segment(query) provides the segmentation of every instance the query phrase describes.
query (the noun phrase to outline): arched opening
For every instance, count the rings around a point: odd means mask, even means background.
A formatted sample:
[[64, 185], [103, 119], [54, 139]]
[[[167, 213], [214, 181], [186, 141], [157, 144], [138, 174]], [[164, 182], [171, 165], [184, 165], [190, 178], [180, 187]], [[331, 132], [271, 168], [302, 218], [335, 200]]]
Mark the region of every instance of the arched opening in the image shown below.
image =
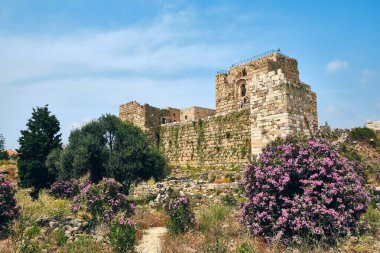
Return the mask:
[[241, 97], [245, 97], [246, 95], [246, 84], [243, 82], [240, 86], [240, 93]]

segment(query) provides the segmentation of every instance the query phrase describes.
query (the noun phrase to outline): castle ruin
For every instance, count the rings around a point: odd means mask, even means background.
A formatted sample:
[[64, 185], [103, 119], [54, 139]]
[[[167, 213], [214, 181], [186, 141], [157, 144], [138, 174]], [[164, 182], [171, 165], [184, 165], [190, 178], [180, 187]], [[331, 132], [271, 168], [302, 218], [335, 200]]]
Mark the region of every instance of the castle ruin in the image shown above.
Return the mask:
[[165, 155], [171, 166], [214, 167], [222, 167], [246, 164], [255, 154], [259, 154], [262, 147], [277, 137], [286, 135], [295, 132], [301, 132], [309, 135], [315, 132], [318, 126], [317, 106], [316, 93], [311, 90], [310, 86], [300, 81], [297, 60], [284, 55], [277, 50], [268, 52], [235, 64], [227, 71], [219, 71], [216, 76], [216, 110], [194, 106], [186, 109], [168, 108], [160, 109], [147, 104], [141, 105], [135, 101], [120, 105], [119, 117], [123, 120], [131, 122], [145, 131]]

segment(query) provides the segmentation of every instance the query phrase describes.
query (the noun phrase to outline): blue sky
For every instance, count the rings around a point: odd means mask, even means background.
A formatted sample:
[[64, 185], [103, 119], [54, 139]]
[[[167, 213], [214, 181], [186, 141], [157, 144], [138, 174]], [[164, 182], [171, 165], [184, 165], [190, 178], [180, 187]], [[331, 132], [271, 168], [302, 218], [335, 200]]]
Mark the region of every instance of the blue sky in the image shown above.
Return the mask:
[[17, 140], [34, 107], [49, 104], [50, 110], [59, 118], [65, 143], [71, 130], [105, 113], [118, 114], [119, 104], [134, 100], [160, 107], [168, 106], [182, 108], [194, 105], [215, 108], [214, 76], [217, 70], [226, 69], [233, 63], [268, 50], [281, 48], [282, 52], [298, 60], [301, 80], [311, 85], [318, 96], [318, 109], [320, 126], [327, 120], [332, 127], [346, 127], [363, 126], [367, 120], [380, 120], [380, 1], [180, 1], [64, 0], [0, 0], [0, 132], [5, 136], [7, 147], [18, 148]]

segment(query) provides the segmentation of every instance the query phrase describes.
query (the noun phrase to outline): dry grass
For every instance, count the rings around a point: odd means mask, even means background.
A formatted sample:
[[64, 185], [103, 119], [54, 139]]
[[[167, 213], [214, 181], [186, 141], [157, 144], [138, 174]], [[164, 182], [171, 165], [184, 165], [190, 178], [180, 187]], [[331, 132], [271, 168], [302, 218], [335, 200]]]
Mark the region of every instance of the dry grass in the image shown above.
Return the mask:
[[147, 229], [153, 227], [160, 227], [165, 226], [165, 222], [167, 218], [165, 216], [162, 212], [159, 212], [150, 208], [146, 205], [142, 206], [137, 206], [135, 214], [132, 218], [136, 223], [139, 230], [143, 229]]
[[200, 246], [203, 244], [203, 240], [204, 240], [201, 234], [199, 233], [194, 232], [190, 232], [183, 235], [173, 236], [169, 234], [166, 234], [162, 239], [162, 252], [169, 253], [178, 253], [193, 252], [191, 253], [198, 252], [202, 252], [202, 250]]
[[13, 252], [12, 244], [10, 239], [6, 239], [4, 240], [0, 240], [0, 252], [3, 253], [9, 253]]
[[[331, 252], [377, 252], [380, 248], [380, 232], [379, 230], [368, 233], [355, 240], [354, 237], [341, 239], [337, 246], [329, 246], [318, 244], [311, 246], [306, 243], [298, 246], [290, 247], [286, 247], [280, 243], [269, 245], [265, 242], [264, 238], [251, 236], [243, 225], [239, 222], [240, 214], [238, 208], [231, 208], [220, 205], [204, 207], [202, 211], [198, 212], [196, 216], [197, 220], [197, 225], [196, 230], [187, 233], [183, 235], [173, 236], [168, 234], [164, 237], [162, 242], [163, 252], [173, 253], [188, 252], [221, 253], [233, 252], [242, 253], [262, 253], [309, 252], [314, 253]], [[245, 251], [241, 251], [244, 247]]]

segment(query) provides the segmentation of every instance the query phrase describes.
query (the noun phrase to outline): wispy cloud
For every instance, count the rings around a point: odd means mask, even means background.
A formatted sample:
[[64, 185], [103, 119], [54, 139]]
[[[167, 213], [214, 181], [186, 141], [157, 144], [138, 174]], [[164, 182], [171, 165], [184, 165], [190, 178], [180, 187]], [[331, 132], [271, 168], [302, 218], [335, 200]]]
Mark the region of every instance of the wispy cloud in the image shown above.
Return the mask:
[[11, 83], [11, 82], [62, 77], [62, 78], [84, 76], [98, 74], [121, 72], [125, 74], [148, 73], [171, 74], [177, 71], [187, 71], [192, 69], [217, 68], [227, 59], [233, 57], [231, 52], [226, 45], [215, 45], [208, 43], [189, 43], [193, 37], [202, 37], [200, 33], [193, 30], [183, 31], [177, 29], [178, 22], [192, 22], [191, 14], [181, 13], [174, 17], [170, 15], [165, 15], [151, 25], [135, 26], [113, 31], [84, 31], [58, 36], [30, 36], [30, 37], [0, 34], [0, 70], [2, 74], [0, 78], [0, 83]]
[[[214, 74], [218, 68], [227, 66], [236, 59], [236, 50], [227, 43], [215, 43], [200, 39], [203, 35], [201, 31], [190, 27], [194, 19], [191, 12], [180, 12], [175, 14], [165, 14], [148, 24], [140, 24], [113, 31], [75, 31], [69, 34], [59, 35], [22, 35], [0, 32], [0, 100], [3, 104], [12, 105], [12, 119], [1, 122], [1, 128], [6, 129], [11, 139], [16, 140], [19, 129], [23, 129], [33, 107], [49, 104], [53, 113], [61, 120], [61, 128], [65, 139], [73, 127], [77, 127], [87, 121], [77, 119], [96, 118], [103, 113], [118, 114], [118, 105], [135, 99], [142, 103], [146, 102], [156, 106], [184, 107], [194, 105], [214, 107]], [[10, 113], [3, 105], [0, 109], [0, 117], [4, 118]], [[198, 74], [196, 78], [189, 77], [189, 73], [208, 73], [208, 75]]]
[[328, 63], [327, 64], [325, 67], [326, 72], [330, 74], [335, 73], [340, 70], [345, 69], [349, 67], [349, 62], [342, 60], [341, 60], [337, 59], [339, 60], [334, 60]]
[[363, 84], [368, 84], [375, 80], [377, 77], [377, 73], [375, 71], [368, 69], [364, 69], [362, 72], [362, 74], [359, 80], [360, 83]]

